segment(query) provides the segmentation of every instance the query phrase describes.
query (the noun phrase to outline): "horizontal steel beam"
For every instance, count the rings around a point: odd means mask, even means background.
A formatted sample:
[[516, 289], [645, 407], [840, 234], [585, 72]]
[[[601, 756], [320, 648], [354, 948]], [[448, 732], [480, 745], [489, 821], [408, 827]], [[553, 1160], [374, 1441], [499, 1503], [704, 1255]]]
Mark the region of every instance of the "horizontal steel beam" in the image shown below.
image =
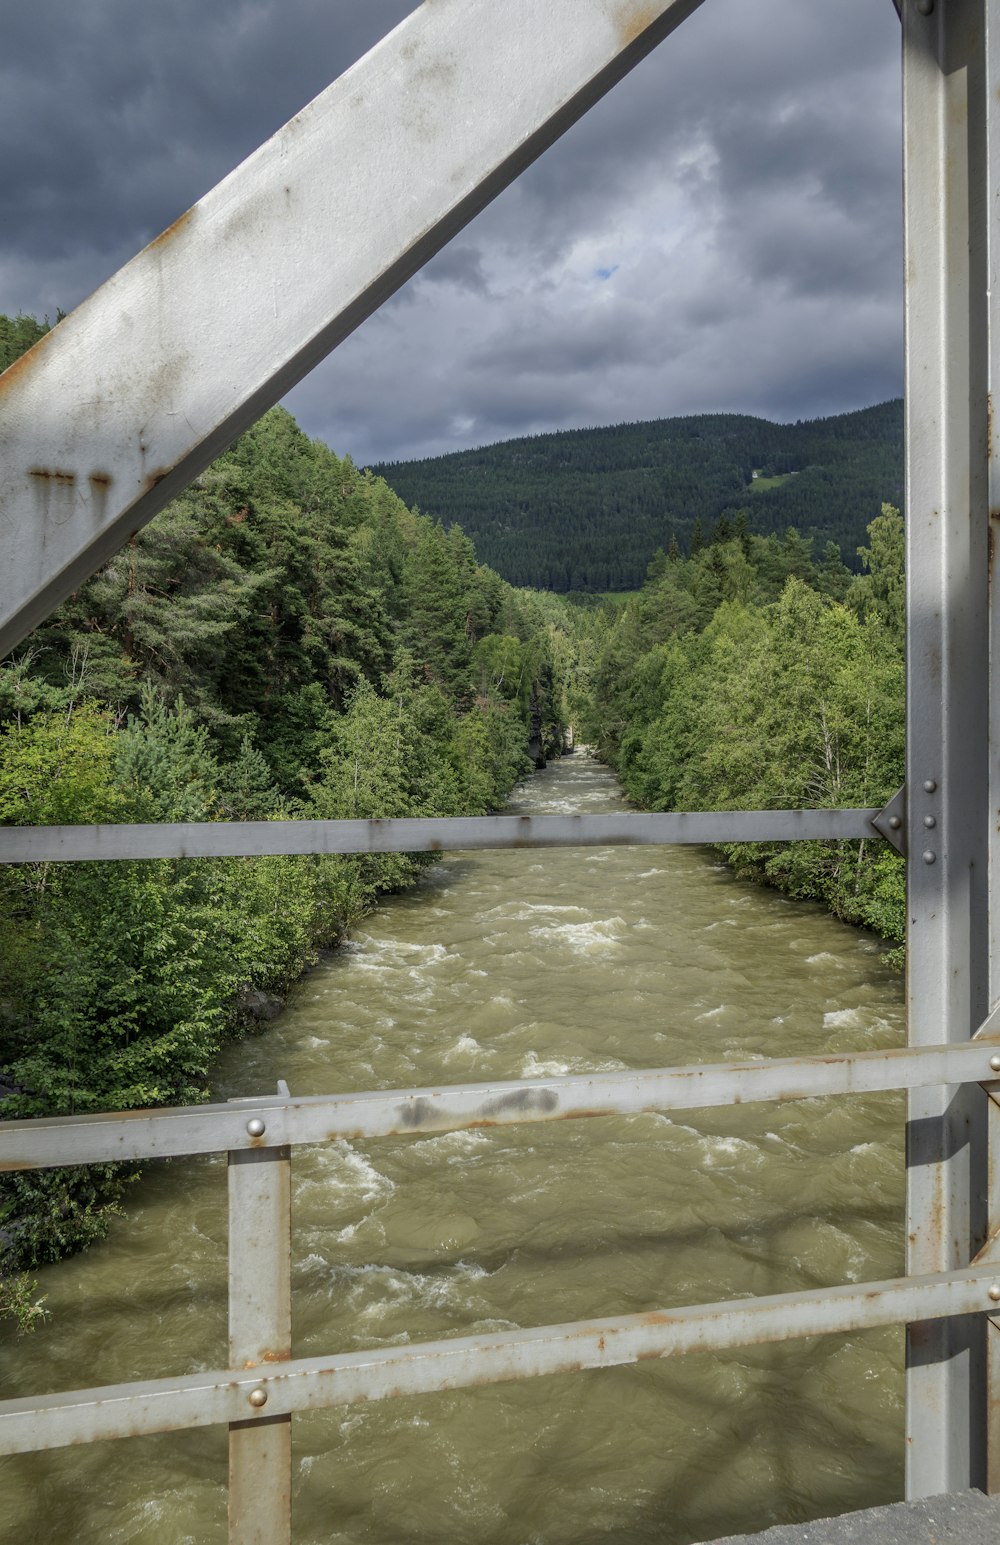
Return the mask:
[[423, 5], [150, 244], [0, 378], [0, 521], [5, 559], [0, 569], [0, 655], [6, 653], [203, 469], [229, 443], [357, 327], [543, 151], [693, 11], [701, 0], [452, 0]]
[[0, 1170], [55, 1167], [69, 1164], [135, 1160], [266, 1147], [437, 1133], [543, 1121], [803, 1099], [952, 1084], [996, 1082], [1000, 1051], [987, 1041], [675, 1068], [288, 1099], [277, 1095], [219, 1105], [0, 1122]]
[[560, 815], [364, 820], [312, 820], [17, 827], [0, 827], [0, 863], [110, 861], [163, 858], [187, 858], [311, 854], [348, 854], [568, 846], [707, 844], [758, 841], [855, 840], [879, 836], [874, 824], [878, 809], [844, 809], [653, 813], [620, 813], [596, 816]]
[[391, 1397], [426, 1393], [738, 1347], [995, 1310], [1000, 1294], [997, 1272], [971, 1267], [951, 1273], [775, 1295], [473, 1337], [466, 1337], [229, 1370], [0, 1402], [0, 1455], [92, 1441], [272, 1417]]

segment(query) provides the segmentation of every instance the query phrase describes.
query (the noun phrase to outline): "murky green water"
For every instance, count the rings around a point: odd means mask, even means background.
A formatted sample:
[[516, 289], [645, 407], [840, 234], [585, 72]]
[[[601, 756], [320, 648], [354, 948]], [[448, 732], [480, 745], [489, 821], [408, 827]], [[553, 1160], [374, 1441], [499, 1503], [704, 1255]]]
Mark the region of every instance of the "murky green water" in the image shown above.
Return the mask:
[[[465, 1133], [296, 1151], [294, 1162], [294, 1355], [308, 1355], [896, 1275], [902, 1264], [902, 1105], [895, 1095]], [[272, 1092], [278, 1076], [300, 1094], [808, 1053], [899, 1044], [903, 1036], [900, 980], [883, 967], [877, 943], [809, 907], [741, 883], [702, 851], [641, 849], [459, 854], [427, 872], [416, 893], [385, 903], [349, 947], [308, 975], [269, 1033], [228, 1051], [219, 1078], [224, 1095]], [[902, 1332], [890, 1330], [390, 1402], [295, 1418], [295, 1540], [313, 1545], [597, 1545], [671, 1545], [890, 1500], [902, 1492]], [[225, 1169], [220, 1159], [166, 1166], [141, 1184], [106, 1244], [43, 1275], [53, 1318], [37, 1335], [0, 1349], [3, 1392], [36, 1392], [225, 1366]], [[223, 1542], [225, 1535], [226, 1434], [213, 1428], [2, 1461], [1, 1539], [14, 1542]], [[530, 779], [515, 809], [597, 812], [622, 807], [613, 778], [583, 754]]]

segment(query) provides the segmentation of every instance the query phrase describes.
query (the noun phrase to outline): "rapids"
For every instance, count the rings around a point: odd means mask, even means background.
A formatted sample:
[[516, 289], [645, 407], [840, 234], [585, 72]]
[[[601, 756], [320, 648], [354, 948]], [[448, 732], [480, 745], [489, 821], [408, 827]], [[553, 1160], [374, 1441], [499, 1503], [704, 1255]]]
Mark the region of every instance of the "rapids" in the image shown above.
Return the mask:
[[[893, 1095], [511, 1128], [294, 1150], [294, 1354], [302, 1356], [891, 1276], [902, 1270], [902, 1099]], [[903, 1040], [901, 981], [883, 965], [878, 941], [805, 904], [739, 881], [705, 849], [612, 848], [453, 854], [426, 871], [414, 892], [387, 900], [346, 946], [307, 975], [267, 1032], [227, 1048], [215, 1078], [220, 1097], [273, 1091], [278, 1077], [303, 1094], [888, 1047]], [[897, 1499], [902, 1489], [902, 1331], [893, 1329], [386, 1402], [294, 1418], [295, 1539], [303, 1545], [672, 1545]], [[138, 1183], [105, 1243], [40, 1275], [52, 1317], [33, 1335], [0, 1347], [0, 1381], [7, 1396], [226, 1366], [225, 1169], [221, 1158], [164, 1164]], [[0, 1538], [17, 1545], [224, 1542], [226, 1433], [209, 1428], [3, 1460]], [[516, 791], [513, 811], [599, 812], [624, 806], [612, 774], [581, 752], [533, 777]]]

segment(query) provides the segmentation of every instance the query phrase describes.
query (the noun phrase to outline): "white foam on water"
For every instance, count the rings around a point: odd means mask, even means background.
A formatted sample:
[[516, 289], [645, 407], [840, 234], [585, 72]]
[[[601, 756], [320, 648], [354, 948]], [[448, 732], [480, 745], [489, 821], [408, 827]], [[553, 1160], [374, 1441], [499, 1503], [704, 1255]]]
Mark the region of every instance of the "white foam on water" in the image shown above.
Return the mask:
[[701, 1144], [703, 1155], [703, 1161], [707, 1167], [719, 1167], [727, 1161], [758, 1165], [763, 1162], [763, 1157], [755, 1144], [733, 1136], [703, 1138]]
[[482, 1052], [482, 1046], [471, 1034], [463, 1033], [454, 1044], [443, 1053], [443, 1060], [449, 1062], [462, 1059]]
[[523, 1062], [521, 1077], [526, 1078], [560, 1077], [570, 1074], [585, 1074], [628, 1071], [628, 1064], [618, 1059], [612, 1058], [601, 1059], [576, 1056], [567, 1060], [547, 1059], [540, 1058], [535, 1050], [531, 1050]]
[[827, 951], [821, 951], [806, 958], [805, 963], [811, 965], [826, 965], [831, 964], [839, 966], [841, 963], [837, 956], [831, 952]]
[[533, 1049], [523, 1062], [521, 1076], [525, 1078], [563, 1076], [570, 1072], [570, 1064], [556, 1059], [540, 1060]]
[[300, 1182], [306, 1190], [319, 1186], [326, 1192], [366, 1203], [387, 1199], [396, 1189], [393, 1182], [343, 1139], [338, 1139], [334, 1144], [314, 1151], [311, 1162], [323, 1171], [319, 1179], [308, 1176]]
[[716, 1007], [705, 1011], [695, 1017], [695, 1022], [709, 1021], [718, 1019], [725, 1013], [728, 1006], [724, 1003]]
[[860, 1026], [865, 1024], [865, 1017], [860, 1009], [854, 1007], [826, 1012], [823, 1016], [823, 1029], [835, 1029]]
[[658, 868], [651, 868], [637, 874], [635, 878], [641, 879], [659, 876], [667, 873], [668, 871]]
[[478, 1130], [468, 1130], [445, 1133], [423, 1139], [422, 1151], [433, 1151], [435, 1157], [442, 1156], [446, 1162], [461, 1162], [473, 1150], [490, 1147], [490, 1139], [485, 1132]]
[[530, 929], [530, 934], [535, 937], [563, 944], [576, 954], [587, 954], [602, 953], [619, 946], [621, 934], [626, 931], [627, 926], [623, 918], [616, 916], [608, 919], [598, 919], [576, 924], [572, 923], [555, 924], [549, 927], [540, 926]]

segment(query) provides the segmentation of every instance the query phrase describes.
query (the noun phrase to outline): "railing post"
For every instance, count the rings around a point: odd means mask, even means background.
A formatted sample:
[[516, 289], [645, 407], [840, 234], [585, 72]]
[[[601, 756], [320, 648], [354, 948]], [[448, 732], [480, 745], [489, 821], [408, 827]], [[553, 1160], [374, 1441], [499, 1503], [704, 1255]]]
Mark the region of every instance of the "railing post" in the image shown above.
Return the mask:
[[[228, 1152], [229, 1232], [229, 1367], [239, 1369], [286, 1360], [291, 1357], [290, 1204], [290, 1148], [277, 1147]], [[291, 1545], [291, 1415], [266, 1416], [266, 1398], [258, 1405], [262, 1390], [249, 1395], [247, 1420], [229, 1424], [229, 1545]], [[247, 1123], [252, 1137], [265, 1125], [259, 1118]]]
[[[988, 294], [987, 243], [987, 95], [984, 22], [992, 0], [903, 0], [906, 373], [908, 931], [908, 1008], [910, 1044], [966, 1040], [985, 1019], [990, 1006], [988, 861], [993, 825], [991, 814], [989, 716]], [[907, 1270], [913, 1275], [963, 1268], [982, 1245], [986, 1234], [986, 1125], [983, 1097], [975, 1088], [912, 1091], [908, 1105]], [[907, 1349], [907, 1495], [914, 1497], [981, 1486], [986, 1482], [985, 1328], [982, 1318], [910, 1324]]]

